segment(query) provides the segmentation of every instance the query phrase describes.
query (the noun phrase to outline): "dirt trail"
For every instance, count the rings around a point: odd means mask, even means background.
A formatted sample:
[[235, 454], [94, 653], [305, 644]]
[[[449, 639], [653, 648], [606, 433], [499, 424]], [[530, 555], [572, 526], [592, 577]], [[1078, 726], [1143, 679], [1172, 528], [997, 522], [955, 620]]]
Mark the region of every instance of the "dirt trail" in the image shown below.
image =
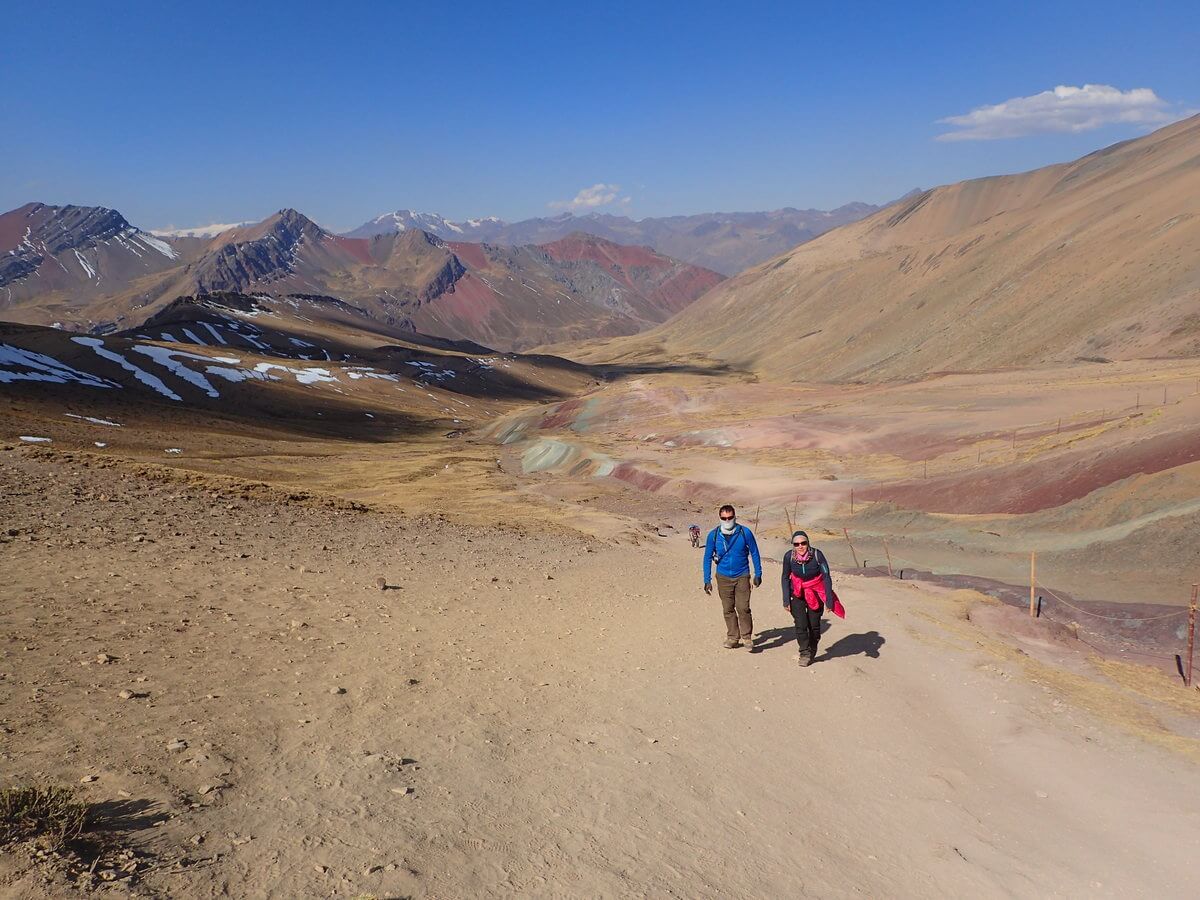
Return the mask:
[[[819, 665], [799, 670], [773, 567], [754, 601], [760, 652], [726, 651], [717, 603], [699, 592], [699, 558], [682, 537], [617, 548], [566, 534], [475, 528], [210, 492], [12, 451], [0, 457], [0, 511], [6, 526], [0, 594], [0, 755], [6, 784], [41, 773], [80, 787], [89, 799], [115, 804], [114, 836], [158, 859], [134, 891], [170, 897], [426, 896], [890, 896], [1190, 896], [1200, 835], [1196, 706], [1156, 706], [1130, 693], [1139, 716], [1105, 715], [1062, 669], [1083, 665], [1058, 653], [1055, 670], [989, 636], [964, 618], [964, 596], [905, 583], [841, 577], [849, 619], [831, 623]], [[0, 890], [13, 897], [64, 896], [72, 892], [17, 853], [0, 858]]]

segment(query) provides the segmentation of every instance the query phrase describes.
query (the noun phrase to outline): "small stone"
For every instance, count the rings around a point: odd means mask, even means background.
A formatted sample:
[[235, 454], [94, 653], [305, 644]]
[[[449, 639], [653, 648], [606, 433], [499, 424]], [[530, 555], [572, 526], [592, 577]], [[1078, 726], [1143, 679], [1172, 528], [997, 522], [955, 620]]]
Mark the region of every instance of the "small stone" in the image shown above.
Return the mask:
[[1040, 790], [1036, 792], [1036, 797], [1040, 799], [1048, 799], [1048, 793]]
[[380, 576], [375, 579], [375, 584], [377, 588], [382, 591], [387, 589], [387, 585], [385, 577]]
[[341, 695], [346, 693], [346, 688], [339, 686], [334, 686], [329, 689], [329, 693], [335, 695]]
[[371, 865], [364, 870], [363, 875], [365, 876], [369, 876], [382, 871], [382, 867], [378, 865]]
[[118, 694], [119, 698], [125, 700], [133, 699], [136, 695], [134, 692], [128, 689], [122, 689]]
[[190, 842], [194, 845], [198, 846], [203, 843], [205, 839], [203, 834], [197, 834], [190, 837]]
[[80, 778], [80, 783], [86, 784], [94, 782], [98, 780], [98, 776], [93, 774], [89, 774]]
[[313, 867], [314, 871], [318, 873], [323, 875], [327, 873], [328, 869], [325, 865], [315, 864]]
[[415, 789], [411, 787], [404, 787], [402, 788], [394, 788], [390, 789], [392, 793], [404, 796], [412, 795], [415, 791]]
[[188, 745], [183, 739], [175, 739], [166, 744], [166, 749], [170, 752], [180, 752], [187, 749]]
[[554, 580], [554, 578], [552, 574], [547, 573], [545, 576], [546, 580]]
[[96, 656], [95, 661], [99, 664], [108, 664], [114, 661], [115, 658], [106, 653], [101, 653]]
[[211, 793], [217, 790], [217, 786], [211, 785], [204, 785], [199, 788], [199, 795], [206, 795]]
[[293, 619], [290, 623], [290, 628], [295, 629], [304, 628], [308, 627], [307, 623], [300, 620]]

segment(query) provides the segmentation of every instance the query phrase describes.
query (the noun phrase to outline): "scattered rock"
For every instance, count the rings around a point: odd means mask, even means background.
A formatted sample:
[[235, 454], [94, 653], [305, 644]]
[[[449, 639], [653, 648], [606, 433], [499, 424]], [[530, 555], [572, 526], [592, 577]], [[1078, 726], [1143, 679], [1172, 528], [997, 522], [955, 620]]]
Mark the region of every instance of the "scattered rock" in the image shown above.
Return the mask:
[[375, 584], [377, 588], [382, 591], [387, 589], [387, 585], [385, 577], [380, 576], [375, 579]]
[[334, 686], [329, 689], [329, 693], [335, 695], [340, 695], [346, 693], [346, 688], [339, 686]]
[[166, 744], [166, 749], [170, 752], [180, 752], [187, 749], [188, 745], [183, 739], [175, 739]]
[[88, 774], [80, 778], [80, 783], [86, 784], [94, 782], [98, 780], [98, 776], [92, 774]]
[[392, 793], [404, 796], [412, 795], [416, 790], [412, 787], [404, 787], [400, 788], [394, 788], [390, 789]]
[[119, 699], [127, 700], [135, 698], [137, 694], [131, 690], [127, 689], [123, 689], [118, 693]]
[[320, 864], [315, 864], [313, 868], [316, 873], [324, 875], [328, 872], [328, 867]]
[[102, 652], [96, 656], [95, 661], [99, 664], [108, 664], [114, 661], [116, 658], [106, 653]]

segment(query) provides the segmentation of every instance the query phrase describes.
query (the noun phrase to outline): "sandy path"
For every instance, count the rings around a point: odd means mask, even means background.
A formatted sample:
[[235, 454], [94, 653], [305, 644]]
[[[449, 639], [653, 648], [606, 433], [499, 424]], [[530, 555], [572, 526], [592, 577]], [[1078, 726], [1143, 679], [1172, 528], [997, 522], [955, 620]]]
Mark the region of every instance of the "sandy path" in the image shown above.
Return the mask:
[[[137, 890], [175, 897], [430, 896], [1190, 896], [1200, 825], [1200, 768], [1073, 708], [1050, 686], [1030, 683], [1017, 663], [986, 651], [952, 595], [908, 584], [845, 578], [840, 589], [852, 617], [834, 623], [823, 642], [833, 658], [799, 671], [772, 569], [755, 602], [762, 652], [726, 651], [717, 603], [698, 591], [698, 558], [682, 537], [647, 546], [603, 546], [562, 535], [524, 535], [210, 495], [12, 454], [2, 463], [5, 519], [19, 532], [1, 547], [7, 578], [0, 613], [5, 781], [41, 772], [71, 784], [89, 772], [100, 777], [80, 790], [119, 805], [122, 839], [163, 859]], [[19, 858], [0, 859], [0, 885], [17, 897], [61, 896]], [[397, 589], [379, 593], [372, 579], [384, 570]], [[189, 744], [181, 753], [164, 749], [177, 736]], [[121, 701], [125, 686], [149, 696]]]

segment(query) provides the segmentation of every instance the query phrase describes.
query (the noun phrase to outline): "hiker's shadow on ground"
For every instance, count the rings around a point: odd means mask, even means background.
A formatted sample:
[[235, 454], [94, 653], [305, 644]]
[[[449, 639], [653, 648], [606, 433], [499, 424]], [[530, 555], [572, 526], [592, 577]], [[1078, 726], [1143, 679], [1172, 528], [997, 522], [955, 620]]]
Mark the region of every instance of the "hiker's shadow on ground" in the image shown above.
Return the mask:
[[823, 654], [817, 657], [818, 661], [859, 655], [863, 655], [876, 659], [880, 657], [880, 649], [887, 640], [876, 631], [870, 631], [865, 633], [853, 634], [842, 637], [827, 648]]
[[[789, 645], [795, 645], [795, 630], [794, 626], [783, 627], [770, 629], [760, 632], [757, 648], [759, 652]], [[831, 627], [829, 621], [823, 618], [821, 622], [822, 635]]]
[[[846, 635], [827, 647], [824, 652], [818, 655], [817, 661], [825, 661], [843, 657], [862, 655], [875, 659], [879, 658], [881, 649], [886, 639], [876, 631]], [[769, 629], [760, 633], [760, 642], [757, 646], [760, 652], [790, 645], [795, 647], [795, 630], [793, 626]], [[822, 635], [827, 632], [832, 624], [826, 619], [822, 619]]]

